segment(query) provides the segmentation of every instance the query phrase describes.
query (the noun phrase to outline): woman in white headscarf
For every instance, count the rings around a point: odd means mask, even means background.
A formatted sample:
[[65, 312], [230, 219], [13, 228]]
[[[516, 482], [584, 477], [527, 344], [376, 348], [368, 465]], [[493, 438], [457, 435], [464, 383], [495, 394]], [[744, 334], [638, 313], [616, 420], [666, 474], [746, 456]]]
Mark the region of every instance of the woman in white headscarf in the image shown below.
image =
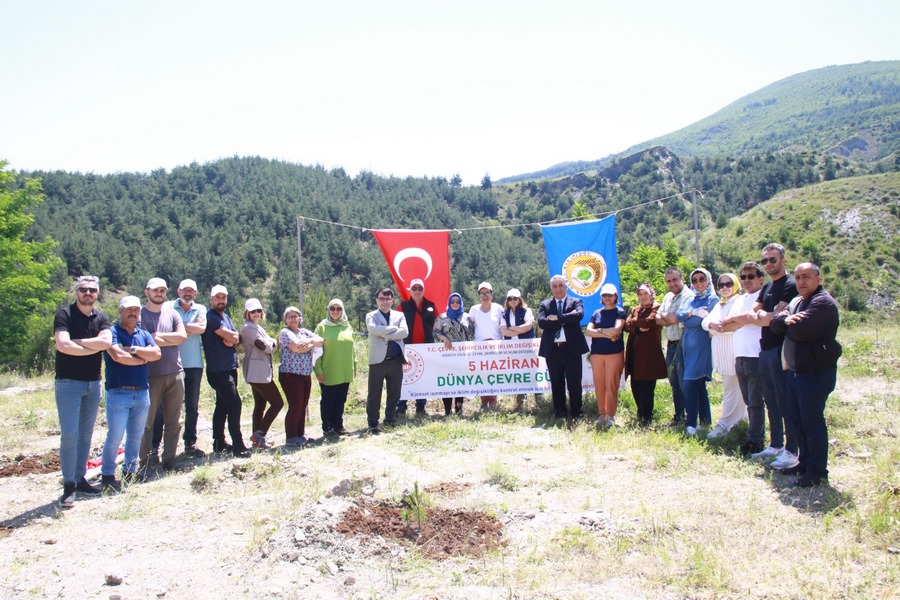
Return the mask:
[[721, 299], [714, 307], [708, 316], [703, 319], [702, 326], [709, 334], [712, 340], [712, 357], [714, 370], [723, 378], [723, 392], [722, 413], [719, 421], [706, 438], [712, 439], [726, 435], [739, 421], [747, 419], [747, 411], [740, 388], [735, 368], [735, 360], [732, 342], [732, 332], [741, 326], [733, 323], [727, 326], [721, 325], [740, 305], [739, 301], [740, 283], [738, 277], [732, 273], [724, 273], [719, 276], [717, 285]]
[[684, 374], [681, 383], [686, 409], [686, 435], [691, 436], [696, 434], [698, 423], [698, 416], [701, 423], [707, 425], [711, 424], [711, 413], [706, 383], [711, 380], [712, 370], [711, 344], [709, 335], [702, 327], [702, 321], [714, 307], [719, 299], [712, 290], [710, 273], [706, 269], [698, 268], [691, 273], [690, 279], [695, 295], [690, 304], [682, 307], [677, 313], [677, 319], [684, 327], [681, 343], [684, 360]]
[[320, 384], [322, 398], [320, 404], [323, 434], [327, 436], [344, 435], [350, 433], [344, 428], [343, 421], [344, 408], [350, 384], [355, 376], [355, 363], [353, 331], [345, 312], [343, 302], [339, 299], [331, 299], [327, 305], [327, 317], [319, 323], [315, 330], [315, 334], [323, 339], [323, 354], [315, 363], [313, 370]]

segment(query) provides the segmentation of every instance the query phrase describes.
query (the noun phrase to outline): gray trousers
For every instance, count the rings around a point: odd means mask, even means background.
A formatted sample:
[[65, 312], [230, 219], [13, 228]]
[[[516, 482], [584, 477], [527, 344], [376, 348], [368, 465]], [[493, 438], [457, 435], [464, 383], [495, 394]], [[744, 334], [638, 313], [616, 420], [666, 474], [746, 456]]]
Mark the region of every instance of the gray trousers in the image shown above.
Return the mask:
[[382, 392], [386, 383], [387, 391], [385, 410], [385, 423], [392, 424], [395, 420], [396, 405], [400, 397], [403, 377], [403, 362], [400, 357], [390, 360], [386, 360], [376, 364], [369, 364], [368, 387], [368, 393], [366, 407], [368, 427], [376, 427], [379, 423], [381, 408], [381, 400]]

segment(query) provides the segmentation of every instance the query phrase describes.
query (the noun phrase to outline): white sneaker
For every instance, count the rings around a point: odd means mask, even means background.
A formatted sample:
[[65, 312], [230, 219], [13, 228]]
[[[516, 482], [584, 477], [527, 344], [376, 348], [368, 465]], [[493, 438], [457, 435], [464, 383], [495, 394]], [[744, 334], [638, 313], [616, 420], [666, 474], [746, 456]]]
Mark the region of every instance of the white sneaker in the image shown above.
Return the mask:
[[751, 454], [751, 458], [756, 460], [765, 459], [770, 459], [774, 458], [782, 452], [784, 448], [776, 448], [769, 446], [760, 452], [755, 453]]
[[695, 436], [697, 432], [697, 427], [687, 426], [685, 432], [686, 430], [686, 436], [691, 437]]
[[798, 456], [785, 449], [775, 460], [771, 462], [769, 466], [774, 469], [782, 469], [794, 467], [799, 464]]
[[707, 435], [707, 439], [714, 439], [725, 436], [727, 432], [724, 428], [717, 424]]

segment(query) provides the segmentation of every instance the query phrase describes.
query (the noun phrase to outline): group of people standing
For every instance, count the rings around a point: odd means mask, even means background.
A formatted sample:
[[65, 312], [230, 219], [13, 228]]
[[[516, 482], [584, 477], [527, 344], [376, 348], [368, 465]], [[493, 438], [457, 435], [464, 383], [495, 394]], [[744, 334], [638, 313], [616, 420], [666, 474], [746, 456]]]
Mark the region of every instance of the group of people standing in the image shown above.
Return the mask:
[[[291, 305], [282, 314], [284, 326], [275, 338], [264, 329], [265, 312], [259, 299], [246, 300], [240, 331], [227, 315], [228, 292], [224, 285], [212, 286], [209, 309], [195, 302], [198, 285], [188, 278], [179, 283], [177, 300], [166, 302], [167, 282], [155, 277], [146, 283], [144, 306], [136, 296], [125, 296], [119, 303], [116, 324], [95, 306], [100, 288], [96, 277], [84, 276], [75, 281], [75, 301], [55, 314], [56, 373], [55, 392], [61, 432], [60, 457], [64, 490], [59, 502], [64, 509], [74, 505], [76, 493], [91, 495], [121, 488], [114, 475], [123, 438], [122, 479], [138, 481], [146, 477], [147, 467], [159, 461], [164, 471], [174, 469], [183, 405], [185, 413], [183, 439], [186, 455], [199, 458], [205, 454], [197, 445], [198, 405], [205, 358], [206, 380], [216, 394], [212, 423], [213, 450], [244, 458], [250, 451], [241, 433], [237, 346], [243, 349], [242, 373], [254, 396], [251, 447], [269, 448], [268, 432], [286, 402], [285, 445], [301, 446], [310, 440], [304, 428], [313, 374], [320, 384], [322, 429], [325, 436], [346, 435], [343, 418], [350, 383], [356, 378], [354, 334], [341, 299], [329, 300], [326, 316], [313, 331], [303, 328], [303, 311]], [[712, 420], [706, 385], [715, 370], [723, 380], [722, 415], [707, 438], [725, 436], [740, 420], [749, 420], [749, 431], [740, 451], [797, 477], [796, 485], [807, 487], [827, 481], [827, 428], [824, 417], [825, 402], [836, 383], [836, 365], [842, 349], [835, 339], [840, 319], [835, 301], [822, 287], [819, 266], [804, 262], [788, 275], [783, 246], [771, 243], [763, 249], [761, 261], [742, 264], [739, 274], [723, 272], [715, 281], [705, 268], [691, 271], [688, 286], [678, 268], [669, 268], [664, 275], [668, 290], [660, 304], [651, 283], [637, 285], [638, 304], [626, 314], [614, 284], [604, 284], [600, 291], [602, 305], [582, 330], [583, 302], [569, 294], [564, 276], [550, 278], [551, 297], [541, 302], [536, 323], [542, 330], [538, 354], [546, 359], [555, 418], [582, 418], [582, 376], [584, 355], [589, 354], [598, 405], [598, 428], [614, 426], [621, 375], [629, 376], [640, 425], [652, 423], [656, 381], [668, 377], [674, 406], [673, 424], [692, 437]], [[369, 367], [366, 412], [369, 433], [381, 432], [381, 399], [386, 387], [384, 424], [391, 425], [408, 409], [400, 399], [406, 343], [441, 343], [449, 350], [455, 342], [535, 338], [535, 317], [517, 288], [509, 289], [503, 305], [494, 302], [491, 283], [478, 284], [479, 303], [466, 312], [462, 295], [452, 292], [442, 313], [425, 296], [425, 282], [415, 278], [410, 285], [410, 298], [394, 309], [394, 292], [387, 286], [376, 291], [376, 309], [366, 315]], [[101, 488], [93, 487], [84, 477], [100, 400], [101, 359], [106, 363], [107, 436], [102, 455]], [[461, 414], [464, 398], [443, 398], [445, 415]], [[497, 396], [482, 395], [482, 410], [496, 408]], [[281, 357], [276, 386], [272, 357], [277, 346]], [[416, 414], [425, 413], [425, 400], [416, 400]], [[764, 446], [766, 416], [771, 440]]]

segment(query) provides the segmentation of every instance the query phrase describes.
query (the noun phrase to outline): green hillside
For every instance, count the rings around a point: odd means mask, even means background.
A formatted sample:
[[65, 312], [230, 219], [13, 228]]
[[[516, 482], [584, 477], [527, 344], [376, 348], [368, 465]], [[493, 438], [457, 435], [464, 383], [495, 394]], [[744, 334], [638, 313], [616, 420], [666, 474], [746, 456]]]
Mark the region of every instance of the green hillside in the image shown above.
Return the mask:
[[557, 177], [603, 169], [614, 161], [652, 147], [663, 146], [682, 157], [734, 157], [783, 151], [815, 151], [858, 161], [873, 162], [900, 151], [900, 61], [883, 61], [827, 67], [790, 76], [743, 97], [710, 116], [675, 132], [640, 143], [620, 153], [596, 160], [561, 163], [541, 171], [505, 178], [500, 182], [515, 182]]

